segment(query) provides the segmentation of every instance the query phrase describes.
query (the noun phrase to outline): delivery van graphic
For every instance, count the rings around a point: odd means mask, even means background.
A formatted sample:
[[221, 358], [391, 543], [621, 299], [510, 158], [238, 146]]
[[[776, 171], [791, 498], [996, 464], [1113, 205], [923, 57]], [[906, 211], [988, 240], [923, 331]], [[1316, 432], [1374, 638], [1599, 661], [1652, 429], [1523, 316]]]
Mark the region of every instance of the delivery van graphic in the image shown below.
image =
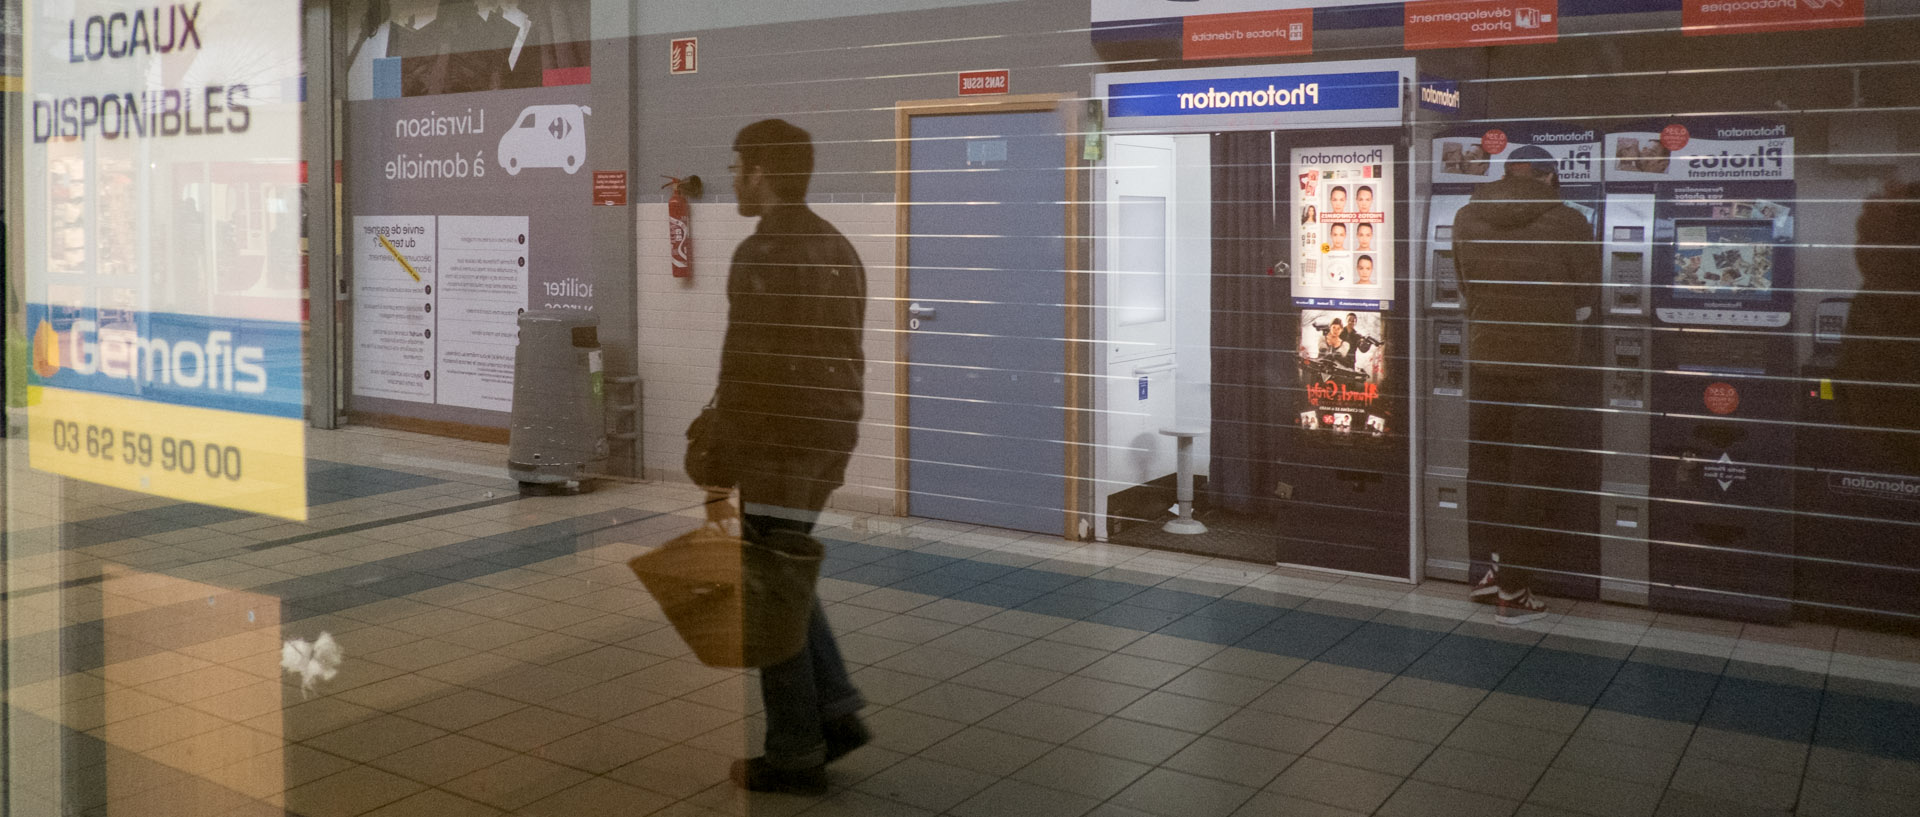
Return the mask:
[[591, 115], [590, 107], [577, 105], [539, 105], [525, 108], [514, 123], [502, 136], [498, 148], [497, 161], [512, 176], [527, 168], [560, 168], [573, 175], [584, 165], [585, 150], [584, 117]]

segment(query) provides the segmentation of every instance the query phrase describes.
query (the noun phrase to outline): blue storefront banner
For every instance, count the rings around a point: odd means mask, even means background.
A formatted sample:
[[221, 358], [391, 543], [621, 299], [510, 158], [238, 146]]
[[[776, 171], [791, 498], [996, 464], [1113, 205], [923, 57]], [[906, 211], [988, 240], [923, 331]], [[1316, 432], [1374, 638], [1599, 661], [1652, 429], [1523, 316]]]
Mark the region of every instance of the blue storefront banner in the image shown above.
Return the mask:
[[1374, 72], [1208, 78], [1113, 84], [1108, 89], [1109, 118], [1310, 112], [1397, 109], [1400, 102], [1400, 73], [1393, 71]]
[[299, 323], [91, 307], [63, 307], [29, 302], [26, 312], [31, 341], [30, 385], [117, 396], [176, 405], [295, 419], [303, 416], [302, 337]]

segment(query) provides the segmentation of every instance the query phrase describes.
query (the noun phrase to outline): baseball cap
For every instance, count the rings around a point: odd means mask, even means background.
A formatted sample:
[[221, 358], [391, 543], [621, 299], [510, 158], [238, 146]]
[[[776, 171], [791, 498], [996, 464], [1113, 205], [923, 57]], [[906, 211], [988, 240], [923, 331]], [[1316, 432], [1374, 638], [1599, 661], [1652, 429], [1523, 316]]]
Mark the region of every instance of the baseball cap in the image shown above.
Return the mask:
[[1523, 145], [1512, 150], [1505, 158], [1505, 166], [1510, 167], [1516, 163], [1531, 165], [1535, 171], [1544, 175], [1557, 175], [1557, 162], [1548, 151], [1538, 145]]

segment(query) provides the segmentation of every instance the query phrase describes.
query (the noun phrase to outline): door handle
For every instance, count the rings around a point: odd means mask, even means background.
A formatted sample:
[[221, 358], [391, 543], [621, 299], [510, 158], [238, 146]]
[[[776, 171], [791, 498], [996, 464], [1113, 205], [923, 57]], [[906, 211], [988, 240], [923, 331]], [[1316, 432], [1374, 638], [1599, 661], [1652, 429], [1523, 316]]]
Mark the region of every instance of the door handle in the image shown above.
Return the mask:
[[916, 302], [909, 305], [907, 311], [909, 315], [915, 318], [923, 318], [930, 319], [936, 317], [936, 309], [928, 307], [924, 307]]
[[1161, 363], [1133, 367], [1133, 374], [1136, 376], [1153, 374], [1172, 370], [1176, 368], [1177, 363], [1169, 361]]

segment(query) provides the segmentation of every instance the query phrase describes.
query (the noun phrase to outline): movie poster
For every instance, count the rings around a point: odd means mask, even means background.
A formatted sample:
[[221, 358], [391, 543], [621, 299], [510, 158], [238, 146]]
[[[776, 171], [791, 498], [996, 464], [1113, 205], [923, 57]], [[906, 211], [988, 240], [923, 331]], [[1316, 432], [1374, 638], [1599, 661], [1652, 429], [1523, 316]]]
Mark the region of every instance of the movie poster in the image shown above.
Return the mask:
[[1302, 310], [1298, 354], [1303, 402], [1297, 422], [1305, 429], [1358, 438], [1377, 438], [1387, 433], [1393, 422], [1384, 399], [1388, 373], [1382, 313], [1351, 310]]
[[1292, 288], [1294, 305], [1305, 308], [1390, 310], [1393, 290], [1392, 157], [1390, 146], [1298, 148], [1292, 151], [1297, 231]]

